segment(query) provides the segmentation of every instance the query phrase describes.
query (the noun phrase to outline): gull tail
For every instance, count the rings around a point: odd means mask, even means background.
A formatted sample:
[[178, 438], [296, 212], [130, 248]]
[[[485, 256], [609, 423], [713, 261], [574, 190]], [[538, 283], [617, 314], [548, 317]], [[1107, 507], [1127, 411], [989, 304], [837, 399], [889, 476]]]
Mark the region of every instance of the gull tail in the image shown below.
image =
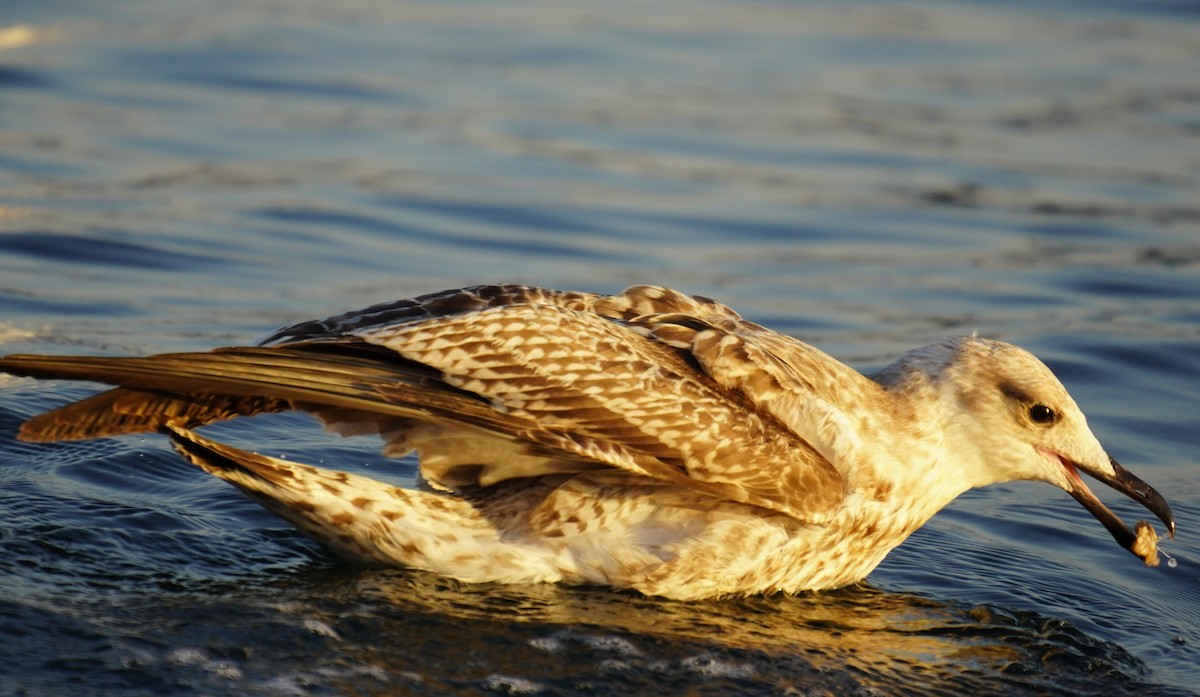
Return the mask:
[[[380, 545], [380, 540], [370, 538], [392, 532], [394, 521], [418, 513], [414, 508], [421, 494], [350, 473], [319, 468], [250, 452], [206, 438], [185, 428], [166, 426], [173, 446], [185, 459], [206, 472], [232, 484], [248, 496], [341, 556], [362, 562], [393, 563], [397, 561], [409, 566], [421, 566], [417, 544]], [[410, 550], [397, 559], [390, 548]], [[468, 505], [459, 515], [472, 513]], [[453, 498], [444, 502], [453, 506]]]
[[361, 563], [402, 566], [424, 570], [470, 582], [537, 583], [563, 580], [550, 549], [532, 540], [505, 540], [493, 520], [504, 506], [504, 495], [497, 501], [479, 501], [398, 487], [356, 474], [295, 463], [247, 451], [212, 440], [184, 428], [166, 426], [173, 445], [184, 458], [206, 472], [228, 482], [339, 556]]

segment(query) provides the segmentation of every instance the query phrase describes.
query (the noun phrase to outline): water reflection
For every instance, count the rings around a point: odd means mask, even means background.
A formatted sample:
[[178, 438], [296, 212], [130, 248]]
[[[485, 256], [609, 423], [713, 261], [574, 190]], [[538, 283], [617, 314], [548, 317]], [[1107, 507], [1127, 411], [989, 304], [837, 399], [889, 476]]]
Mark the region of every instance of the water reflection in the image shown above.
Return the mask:
[[[909, 692], [952, 695], [1050, 691], [1132, 694], [1147, 671], [1120, 647], [1092, 639], [1063, 621], [985, 606], [962, 607], [907, 594], [887, 592], [864, 584], [834, 592], [688, 603], [672, 602], [605, 590], [539, 586], [470, 586], [423, 573], [384, 570], [354, 572], [343, 569], [316, 573], [306, 579], [310, 601], [288, 609], [323, 623], [340, 637], [338, 652], [402, 678], [418, 673], [424, 681], [495, 678], [494, 661], [486, 674], [472, 677], [472, 656], [486, 655], [501, 646], [511, 654], [503, 677], [525, 681], [539, 689], [563, 688], [602, 678], [605, 685], [624, 684], [645, 693], [665, 683], [679, 687], [717, 678], [741, 689], [777, 694], [898, 694]], [[403, 648], [417, 643], [420, 655], [432, 660], [414, 666]], [[452, 643], [452, 653], [429, 651], [428, 643]]]

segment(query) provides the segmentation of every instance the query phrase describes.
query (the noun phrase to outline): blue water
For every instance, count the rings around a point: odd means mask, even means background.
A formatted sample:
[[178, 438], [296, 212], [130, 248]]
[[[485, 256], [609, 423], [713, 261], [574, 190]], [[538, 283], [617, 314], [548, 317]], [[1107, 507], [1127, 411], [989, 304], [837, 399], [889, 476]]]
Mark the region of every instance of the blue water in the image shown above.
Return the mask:
[[[290, 322], [464, 284], [501, 280], [605, 292], [647, 281], [719, 298], [755, 320], [797, 335], [867, 372], [936, 337], [973, 331], [1026, 345], [1059, 372], [1110, 453], [1169, 497], [1181, 535], [1163, 546], [1179, 565], [1145, 569], [1068, 496], [1046, 485], [1018, 484], [967, 493], [897, 550], [862, 586], [824, 594], [682, 604], [595, 589], [466, 586], [415, 572], [358, 569], [338, 562], [230, 488], [184, 463], [157, 437], [36, 446], [11, 439], [22, 418], [90, 393], [89, 386], [0, 378], [0, 694], [707, 694], [1194, 694], [1200, 679], [1200, 248], [1200, 16], [1189, 3], [693, 2], [574, 4], [530, 1], [431, 3], [134, 0], [91, 4], [46, 0], [5, 7], [0, 16], [0, 352], [137, 354], [245, 343]], [[369, 441], [330, 439], [299, 416], [230, 425], [230, 439], [298, 459], [411, 482], [412, 462], [384, 462]], [[1129, 522], [1148, 515], [1131, 502], [1098, 491]]]

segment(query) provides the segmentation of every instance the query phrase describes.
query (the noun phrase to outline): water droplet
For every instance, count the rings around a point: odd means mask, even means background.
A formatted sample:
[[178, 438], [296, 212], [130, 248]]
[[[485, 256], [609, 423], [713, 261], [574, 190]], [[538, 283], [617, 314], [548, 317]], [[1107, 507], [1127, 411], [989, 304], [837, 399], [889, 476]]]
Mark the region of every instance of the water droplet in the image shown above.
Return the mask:
[[1175, 558], [1171, 557], [1170, 559], [1169, 557], [1167, 563], [1168, 567], [1173, 568], [1177, 567], [1178, 563]]

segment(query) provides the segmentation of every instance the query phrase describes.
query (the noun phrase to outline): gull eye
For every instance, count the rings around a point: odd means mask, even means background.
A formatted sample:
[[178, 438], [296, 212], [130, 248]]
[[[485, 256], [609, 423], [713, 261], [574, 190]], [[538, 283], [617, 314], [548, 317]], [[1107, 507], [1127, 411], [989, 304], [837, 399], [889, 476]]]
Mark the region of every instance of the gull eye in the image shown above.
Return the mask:
[[1043, 404], [1036, 404], [1029, 408], [1029, 416], [1032, 421], [1039, 424], [1049, 424], [1054, 422], [1057, 418], [1056, 412], [1051, 408]]

